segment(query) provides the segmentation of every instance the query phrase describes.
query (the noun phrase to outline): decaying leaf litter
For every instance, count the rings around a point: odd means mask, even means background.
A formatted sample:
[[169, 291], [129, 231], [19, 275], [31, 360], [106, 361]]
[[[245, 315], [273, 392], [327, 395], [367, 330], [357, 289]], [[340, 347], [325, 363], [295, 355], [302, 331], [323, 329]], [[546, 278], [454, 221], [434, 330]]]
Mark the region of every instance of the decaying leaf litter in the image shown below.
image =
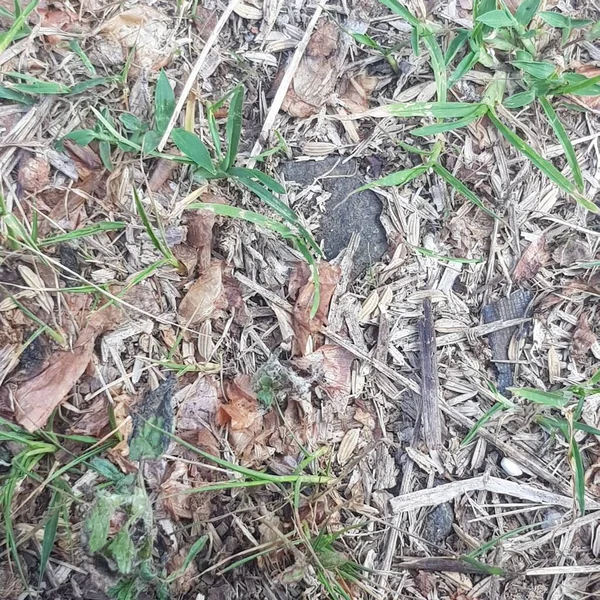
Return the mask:
[[[2, 582], [7, 597], [87, 598], [102, 597], [360, 597], [539, 598], [592, 597], [599, 592], [598, 368], [597, 311], [598, 220], [591, 210], [598, 190], [597, 95], [579, 95], [572, 86], [594, 86], [599, 66], [596, 8], [549, 2], [473, 3], [361, 2], [324, 5], [232, 1], [228, 4], [132, 2], [121, 5], [96, 0], [79, 4], [2, 2], [0, 145], [3, 244], [0, 282], [3, 517]], [[473, 55], [482, 29], [502, 53], [520, 30], [521, 53], [535, 42], [536, 60], [513, 54], [510, 66]], [[348, 180], [377, 190], [361, 202], [381, 202], [380, 224], [346, 208], [364, 191], [349, 197]], [[347, 220], [345, 235], [320, 259], [310, 240], [331, 232], [320, 223]], [[454, 65], [475, 63], [451, 86], [435, 69], [436, 41]], [[496, 103], [498, 71], [510, 74]], [[381, 227], [388, 248], [375, 243], [372, 227]], [[312, 164], [333, 159], [333, 169], [320, 172]], [[313, 179], [302, 181], [302, 162]]]

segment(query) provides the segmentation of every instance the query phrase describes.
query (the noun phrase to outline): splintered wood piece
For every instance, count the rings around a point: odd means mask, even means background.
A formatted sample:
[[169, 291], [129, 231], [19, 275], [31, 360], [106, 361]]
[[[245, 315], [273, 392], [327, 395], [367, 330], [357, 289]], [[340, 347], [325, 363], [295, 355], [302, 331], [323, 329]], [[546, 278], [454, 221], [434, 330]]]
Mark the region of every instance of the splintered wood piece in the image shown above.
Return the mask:
[[424, 441], [430, 449], [439, 448], [442, 444], [442, 430], [441, 413], [439, 405], [439, 391], [438, 368], [436, 349], [436, 340], [431, 302], [431, 298], [425, 298], [423, 302], [424, 316], [419, 320], [418, 326], [421, 366], [421, 389], [423, 428]]

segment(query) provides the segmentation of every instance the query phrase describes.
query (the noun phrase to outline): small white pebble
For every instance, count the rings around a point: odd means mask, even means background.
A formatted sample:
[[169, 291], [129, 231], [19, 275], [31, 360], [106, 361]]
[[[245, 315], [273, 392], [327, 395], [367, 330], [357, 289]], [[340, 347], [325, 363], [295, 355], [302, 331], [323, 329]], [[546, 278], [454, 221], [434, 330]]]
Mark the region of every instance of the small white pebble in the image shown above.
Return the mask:
[[504, 457], [501, 462], [501, 466], [504, 471], [509, 475], [515, 477], [519, 477], [523, 475], [523, 471], [521, 467], [513, 460], [507, 457]]

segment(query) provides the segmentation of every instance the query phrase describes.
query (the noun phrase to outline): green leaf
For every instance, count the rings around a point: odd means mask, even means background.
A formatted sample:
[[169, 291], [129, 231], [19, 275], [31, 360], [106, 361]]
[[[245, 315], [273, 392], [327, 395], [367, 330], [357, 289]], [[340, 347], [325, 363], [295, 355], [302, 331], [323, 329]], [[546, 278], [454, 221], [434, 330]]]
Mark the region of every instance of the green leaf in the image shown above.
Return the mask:
[[433, 163], [432, 168], [436, 174], [446, 181], [450, 185], [460, 194], [477, 206], [487, 214], [492, 217], [497, 219], [498, 217], [494, 212], [487, 208], [479, 198], [461, 181], [446, 169], [438, 163]]
[[556, 67], [551, 63], [546, 62], [528, 61], [517, 60], [511, 62], [512, 65], [538, 79], [546, 80], [556, 72]]
[[163, 135], [172, 116], [176, 106], [175, 96], [165, 72], [161, 69], [156, 85], [154, 102], [155, 106], [155, 129], [161, 137]]
[[503, 10], [493, 10], [481, 15], [475, 21], [480, 22], [494, 29], [513, 26], [513, 18], [509, 15]]
[[237, 155], [241, 133], [243, 112], [244, 90], [243, 86], [238, 86], [232, 94], [229, 109], [226, 127], [226, 134], [228, 146], [224, 159], [221, 166], [223, 170], [227, 171], [234, 163]]
[[123, 527], [117, 534], [107, 548], [107, 550], [116, 562], [118, 571], [122, 574], [127, 575], [133, 570], [134, 562], [136, 555], [136, 549], [132, 538], [127, 528]]
[[216, 171], [211, 159], [208, 149], [199, 137], [189, 132], [182, 128], [173, 129], [171, 136], [175, 144], [181, 152], [193, 161], [196, 165], [205, 169], [210, 173], [214, 175]]
[[481, 417], [477, 421], [465, 437], [461, 443], [463, 447], [469, 444], [476, 436], [479, 429], [492, 418], [494, 414], [498, 412], [507, 408], [503, 403], [497, 402]]
[[585, 514], [585, 470], [581, 453], [572, 431], [569, 442], [570, 447], [569, 452], [572, 463], [574, 482], [575, 494], [581, 515]]
[[379, 187], [389, 187], [402, 186], [426, 172], [429, 168], [429, 164], [423, 164], [414, 167], [396, 172], [362, 186], [352, 193], [355, 193]]
[[546, 392], [535, 388], [508, 388], [513, 394], [524, 399], [535, 403], [560, 409], [565, 407], [572, 400], [573, 394], [567, 390], [563, 391]]
[[540, 97], [539, 101], [556, 135], [564, 149], [568, 164], [569, 164], [573, 178], [580, 192], [584, 192], [584, 182], [582, 174], [575, 151], [571, 143], [570, 139], [561, 122], [549, 101], [544, 97]]
[[485, 108], [483, 110], [468, 117], [449, 122], [444, 122], [417, 128], [411, 131], [411, 135], [421, 137], [435, 135], [465, 127], [481, 118], [487, 111]]
[[464, 46], [469, 38], [471, 32], [467, 30], [461, 29], [458, 33], [452, 40], [449, 45], [444, 55], [444, 61], [447, 67]]
[[229, 174], [240, 177], [244, 177], [245, 176], [251, 179], [256, 179], [271, 191], [280, 194], [285, 194], [286, 192], [285, 188], [278, 182], [274, 179], [266, 174], [256, 169], [250, 169], [239, 167], [231, 167], [228, 172]]
[[59, 492], [55, 491], [51, 499], [49, 506], [50, 515], [45, 524], [40, 558], [39, 571], [39, 584], [42, 582], [51, 553], [54, 546], [60, 515], [60, 504], [61, 496]]
[[374, 40], [366, 34], [352, 32], [351, 35], [354, 39], [356, 41], [366, 46], [381, 52], [382, 50], [381, 46]]
[[589, 385], [592, 386], [594, 386], [600, 383], [600, 370], [599, 368], [589, 381]]
[[32, 0], [18, 15], [16, 14], [17, 10], [15, 10], [15, 19], [10, 28], [7, 32], [4, 32], [0, 38], [0, 56], [14, 40], [24, 26], [26, 26], [26, 21], [28, 17], [38, 4], [38, 0]]
[[32, 105], [35, 101], [27, 95], [17, 91], [13, 89], [0, 84], [0, 99], [8, 100], [16, 102], [27, 105]]
[[515, 133], [500, 121], [493, 108], [489, 109], [488, 116], [492, 122], [498, 129], [508, 142], [524, 155], [554, 183], [561, 189], [572, 197], [581, 205], [591, 212], [599, 212], [598, 207], [592, 202], [580, 193], [574, 183], [569, 180], [550, 162], [538, 154], [534, 149]]
[[113, 500], [105, 493], [101, 493], [96, 497], [96, 501], [90, 513], [85, 522], [85, 529], [88, 535], [88, 545], [90, 553], [95, 553], [101, 550], [105, 545], [108, 537], [110, 526], [110, 521], [115, 508]]
[[552, 95], [564, 94], [562, 95], [569, 94], [585, 96], [593, 96], [600, 95], [600, 75], [594, 77], [588, 78], [583, 75], [575, 74], [567, 74], [568, 82], [566, 85], [557, 87], [552, 90]]
[[50, 236], [39, 242], [38, 245], [41, 247], [53, 245], [95, 235], [102, 232], [120, 230], [126, 227], [126, 222], [112, 222], [101, 222], [76, 230], [61, 234]]
[[387, 7], [393, 12], [400, 16], [409, 23], [415, 28], [420, 26], [420, 22], [407, 8], [402, 5], [396, 0], [380, 0], [381, 4]]
[[415, 102], [411, 103], [398, 103], [389, 105], [385, 107], [387, 112], [393, 116], [400, 117], [429, 117], [442, 119], [446, 119], [466, 117], [471, 115], [477, 111], [481, 104], [477, 103], [449, 102]]
[[92, 76], [96, 76], [96, 70], [94, 66], [83, 50], [81, 46], [74, 38], [69, 41], [69, 47], [80, 59], [88, 71]]
[[111, 158], [111, 149], [110, 142], [102, 139], [99, 143], [99, 154], [102, 161], [105, 167], [108, 171], [112, 171], [114, 167], [113, 166]]
[[119, 116], [119, 119], [125, 128], [130, 131], [137, 131], [143, 128], [143, 124], [135, 115], [128, 113], [124, 113]]
[[437, 102], [445, 102], [447, 94], [447, 71], [446, 66], [441, 48], [434, 34], [428, 31], [423, 37], [423, 41], [430, 54], [430, 62], [436, 84]]
[[600, 21], [597, 21], [591, 28], [587, 33], [585, 37], [589, 41], [594, 41], [600, 38]]
[[473, 52], [473, 51], [466, 54], [464, 58], [461, 60], [452, 74], [448, 81], [448, 87], [451, 88], [465, 75], [469, 72], [478, 61], [480, 57], [480, 52]]
[[74, 95], [79, 94], [97, 86], [106, 84], [112, 82], [111, 78], [105, 77], [98, 77], [85, 80], [71, 87], [67, 93], [70, 95]]
[[62, 95], [70, 92], [71, 88], [61, 83], [40, 81], [33, 83], [17, 83], [12, 85], [12, 89], [25, 94], [36, 95]]
[[122, 480], [125, 476], [115, 465], [106, 459], [98, 457], [94, 457], [90, 462], [90, 467], [110, 482], [116, 483]]
[[524, 26], [527, 27], [535, 15], [538, 9], [540, 4], [540, 0], [522, 0], [515, 14], [515, 18], [518, 23]]
[[76, 130], [69, 133], [65, 135], [62, 139], [69, 139], [73, 141], [78, 145], [83, 147], [87, 145], [96, 138], [97, 134], [96, 131], [89, 129], [85, 129], [81, 130]]
[[146, 154], [150, 154], [155, 151], [162, 136], [157, 130], [152, 130], [145, 133], [142, 139], [141, 149], [142, 153]]
[[131, 436], [129, 440], [129, 458], [134, 461], [138, 461], [142, 459], [157, 459], [161, 458], [165, 450], [165, 436], [163, 430], [165, 423], [163, 418], [158, 416], [152, 416], [145, 422], [141, 423], [137, 429]]
[[411, 36], [410, 41], [413, 54], [418, 58], [420, 54], [419, 45], [421, 37], [420, 26], [418, 27], [413, 27], [411, 31]]
[[569, 18], [564, 16], [560, 13], [548, 11], [541, 11], [538, 16], [546, 23], [553, 27], [560, 28], [569, 28], [570, 26]]
[[193, 543], [188, 552], [182, 564], [183, 565], [167, 578], [167, 582], [171, 582], [182, 576], [196, 557], [203, 549], [209, 539], [207, 535], [204, 535], [199, 538]]
[[474, 0], [473, 5], [473, 16], [475, 20], [480, 16], [490, 12], [496, 9], [496, 0]]
[[510, 96], [503, 100], [502, 104], [507, 108], [511, 109], [515, 109], [520, 108], [529, 104], [535, 100], [536, 95], [535, 90], [531, 89], [526, 91], [517, 93]]

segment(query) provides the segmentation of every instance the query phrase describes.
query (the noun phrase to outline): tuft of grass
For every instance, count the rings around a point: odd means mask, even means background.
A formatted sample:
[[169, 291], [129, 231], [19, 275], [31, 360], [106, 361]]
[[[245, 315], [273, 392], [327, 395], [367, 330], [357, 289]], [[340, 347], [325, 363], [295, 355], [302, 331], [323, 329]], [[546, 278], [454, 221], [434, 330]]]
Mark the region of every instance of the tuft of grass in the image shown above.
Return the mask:
[[[571, 142], [551, 103], [551, 98], [569, 94], [600, 95], [600, 78], [587, 78], [574, 72], [559, 73], [555, 65], [538, 57], [537, 40], [544, 31], [532, 23], [540, 8], [540, 0], [523, 0], [513, 16], [504, 3], [499, 6], [491, 0], [476, 0], [473, 7], [474, 25], [472, 29], [457, 29], [444, 54], [437, 39], [437, 33], [429, 26], [422, 22], [397, 0], [380, 0], [380, 2], [411, 25], [413, 52], [418, 55], [421, 40], [429, 52], [429, 60], [436, 84], [437, 102], [396, 103], [385, 107], [388, 114], [402, 118], [435, 118], [438, 122], [417, 127], [412, 133], [420, 137], [437, 137], [433, 147], [438, 149], [436, 160], [430, 158], [421, 165], [389, 175], [370, 183], [368, 187], [402, 186], [431, 169], [459, 193], [491, 215], [495, 216], [467, 187], [440, 164], [443, 148], [443, 134], [469, 125], [487, 116], [500, 133], [517, 151], [528, 159], [551, 181], [565, 193], [590, 212], [599, 212], [599, 208], [584, 194], [584, 180]], [[564, 176], [554, 165], [539, 154], [522, 138], [501, 121], [496, 108], [518, 109], [535, 102], [539, 104], [563, 149], [571, 170], [573, 181]], [[481, 103], [447, 102], [446, 91], [451, 88], [478, 63], [496, 73]], [[555, 13], [541, 12], [540, 17], [545, 24], [563, 29], [563, 43], [574, 29], [590, 27], [593, 23], [588, 20], [574, 20]], [[505, 98], [505, 71], [509, 71], [511, 79], [516, 79], [523, 90]], [[364, 34], [359, 40], [374, 49], [381, 51], [376, 42]]]

